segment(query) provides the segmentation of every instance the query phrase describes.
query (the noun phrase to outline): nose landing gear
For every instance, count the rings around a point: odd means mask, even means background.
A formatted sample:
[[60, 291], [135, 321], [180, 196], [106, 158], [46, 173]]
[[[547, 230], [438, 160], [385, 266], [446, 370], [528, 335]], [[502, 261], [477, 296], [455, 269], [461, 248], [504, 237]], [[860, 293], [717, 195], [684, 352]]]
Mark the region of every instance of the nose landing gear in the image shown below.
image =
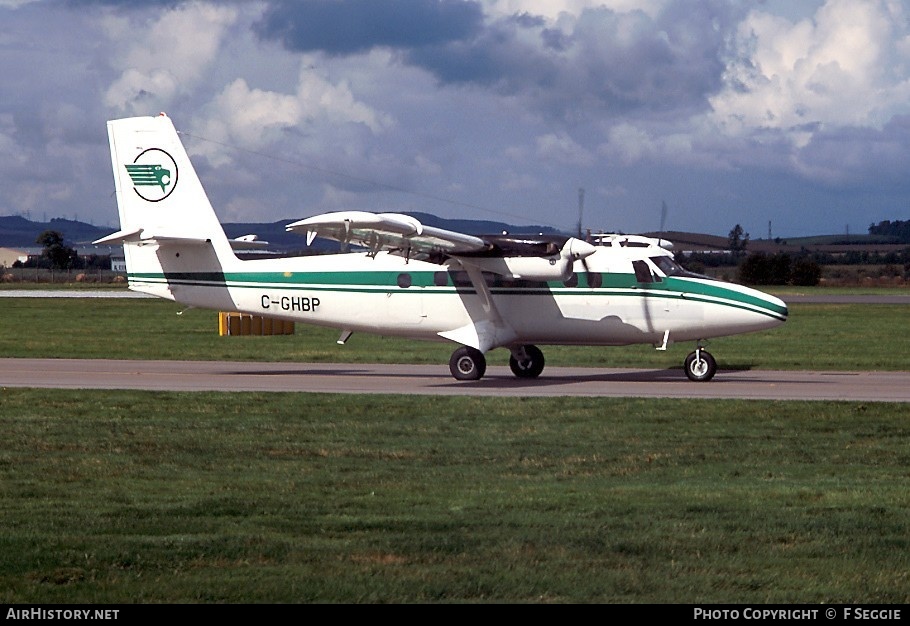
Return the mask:
[[712, 379], [716, 373], [717, 369], [717, 365], [713, 356], [700, 346], [687, 356], [684, 362], [684, 367], [686, 375], [691, 381], [700, 382], [706, 382]]

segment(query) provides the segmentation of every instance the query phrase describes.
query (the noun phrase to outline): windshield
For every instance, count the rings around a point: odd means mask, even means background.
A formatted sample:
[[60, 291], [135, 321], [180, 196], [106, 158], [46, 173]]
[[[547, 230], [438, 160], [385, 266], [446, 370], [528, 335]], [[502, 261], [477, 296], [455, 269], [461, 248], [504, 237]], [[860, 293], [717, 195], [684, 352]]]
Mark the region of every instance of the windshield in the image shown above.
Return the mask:
[[695, 278], [710, 279], [710, 277], [692, 272], [685, 269], [675, 262], [671, 256], [656, 256], [649, 259], [667, 276], [677, 276]]

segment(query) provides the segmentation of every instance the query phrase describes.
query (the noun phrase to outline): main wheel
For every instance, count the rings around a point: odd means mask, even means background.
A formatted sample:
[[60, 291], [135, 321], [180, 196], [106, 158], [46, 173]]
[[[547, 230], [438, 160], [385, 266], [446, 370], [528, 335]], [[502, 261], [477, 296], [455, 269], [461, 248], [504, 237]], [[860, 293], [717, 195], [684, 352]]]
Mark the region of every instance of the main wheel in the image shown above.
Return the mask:
[[696, 350], [688, 355], [685, 360], [684, 366], [687, 377], [691, 380], [697, 382], [706, 382], [712, 379], [716, 373], [717, 369], [717, 365], [713, 356], [705, 350]]
[[486, 369], [486, 360], [482, 352], [470, 347], [464, 346], [454, 351], [450, 359], [450, 370], [454, 378], [458, 380], [478, 380], [483, 377]]
[[516, 351], [519, 355], [517, 358], [514, 351], [509, 360], [509, 365], [513, 373], [520, 378], [535, 378], [539, 376], [543, 370], [545, 363], [544, 356], [541, 350], [533, 345], [525, 345]]

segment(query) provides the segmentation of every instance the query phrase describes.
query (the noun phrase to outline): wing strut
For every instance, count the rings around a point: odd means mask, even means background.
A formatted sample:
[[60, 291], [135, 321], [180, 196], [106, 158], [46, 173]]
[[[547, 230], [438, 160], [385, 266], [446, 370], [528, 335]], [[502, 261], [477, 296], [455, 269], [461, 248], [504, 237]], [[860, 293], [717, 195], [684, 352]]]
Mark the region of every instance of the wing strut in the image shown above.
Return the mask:
[[453, 330], [437, 333], [442, 337], [478, 349], [483, 353], [495, 347], [505, 345], [517, 338], [517, 333], [502, 317], [493, 300], [492, 295], [480, 269], [472, 265], [463, 266], [480, 300], [480, 311], [468, 311], [473, 323]]

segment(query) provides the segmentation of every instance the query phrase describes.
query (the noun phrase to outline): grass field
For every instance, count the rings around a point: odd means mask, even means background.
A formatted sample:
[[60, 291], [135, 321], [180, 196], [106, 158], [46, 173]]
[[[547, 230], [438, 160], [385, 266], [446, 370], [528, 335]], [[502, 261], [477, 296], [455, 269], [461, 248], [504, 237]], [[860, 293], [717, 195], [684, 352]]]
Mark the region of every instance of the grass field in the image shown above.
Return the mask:
[[[163, 300], [2, 298], [0, 302], [0, 356], [19, 357], [121, 358], [330, 362], [387, 362], [435, 364], [446, 370], [453, 343], [423, 342], [357, 334], [344, 346], [336, 345], [337, 331], [298, 324], [295, 335], [262, 337], [218, 337], [217, 313], [193, 308], [180, 314], [181, 306]], [[782, 326], [771, 331], [712, 340], [708, 345], [722, 369], [910, 370], [910, 337], [907, 332], [907, 308], [895, 305], [793, 304], [790, 308], [790, 319]], [[605, 347], [543, 346], [548, 365], [572, 365], [610, 367], [679, 367], [694, 344], [684, 342], [662, 353], [649, 346]], [[506, 364], [509, 352], [501, 349], [490, 352], [490, 364]]]
[[[904, 603], [910, 601], [909, 426], [905, 404], [863, 403], [369, 396], [284, 393], [179, 393], [0, 389], [0, 526], [0, 601], [8, 603]], [[411, 361], [445, 366], [452, 346], [356, 335], [345, 347], [334, 345], [335, 332], [306, 327], [284, 337], [218, 337], [215, 315], [153, 300], [2, 299], [0, 353], [4, 356], [306, 360]], [[711, 342], [722, 368], [908, 369], [903, 306], [793, 305], [790, 322], [773, 331]], [[666, 354], [647, 348], [547, 348], [548, 363], [676, 367], [689, 346], [678, 346]]]
[[42, 391], [5, 388], [0, 405], [4, 434], [1, 469], [0, 601], [11, 603], [458, 603], [462, 602], [649, 603], [905, 603], [910, 600], [907, 469], [909, 428], [903, 408], [882, 404], [570, 399], [493, 399], [336, 396], [332, 395]]

